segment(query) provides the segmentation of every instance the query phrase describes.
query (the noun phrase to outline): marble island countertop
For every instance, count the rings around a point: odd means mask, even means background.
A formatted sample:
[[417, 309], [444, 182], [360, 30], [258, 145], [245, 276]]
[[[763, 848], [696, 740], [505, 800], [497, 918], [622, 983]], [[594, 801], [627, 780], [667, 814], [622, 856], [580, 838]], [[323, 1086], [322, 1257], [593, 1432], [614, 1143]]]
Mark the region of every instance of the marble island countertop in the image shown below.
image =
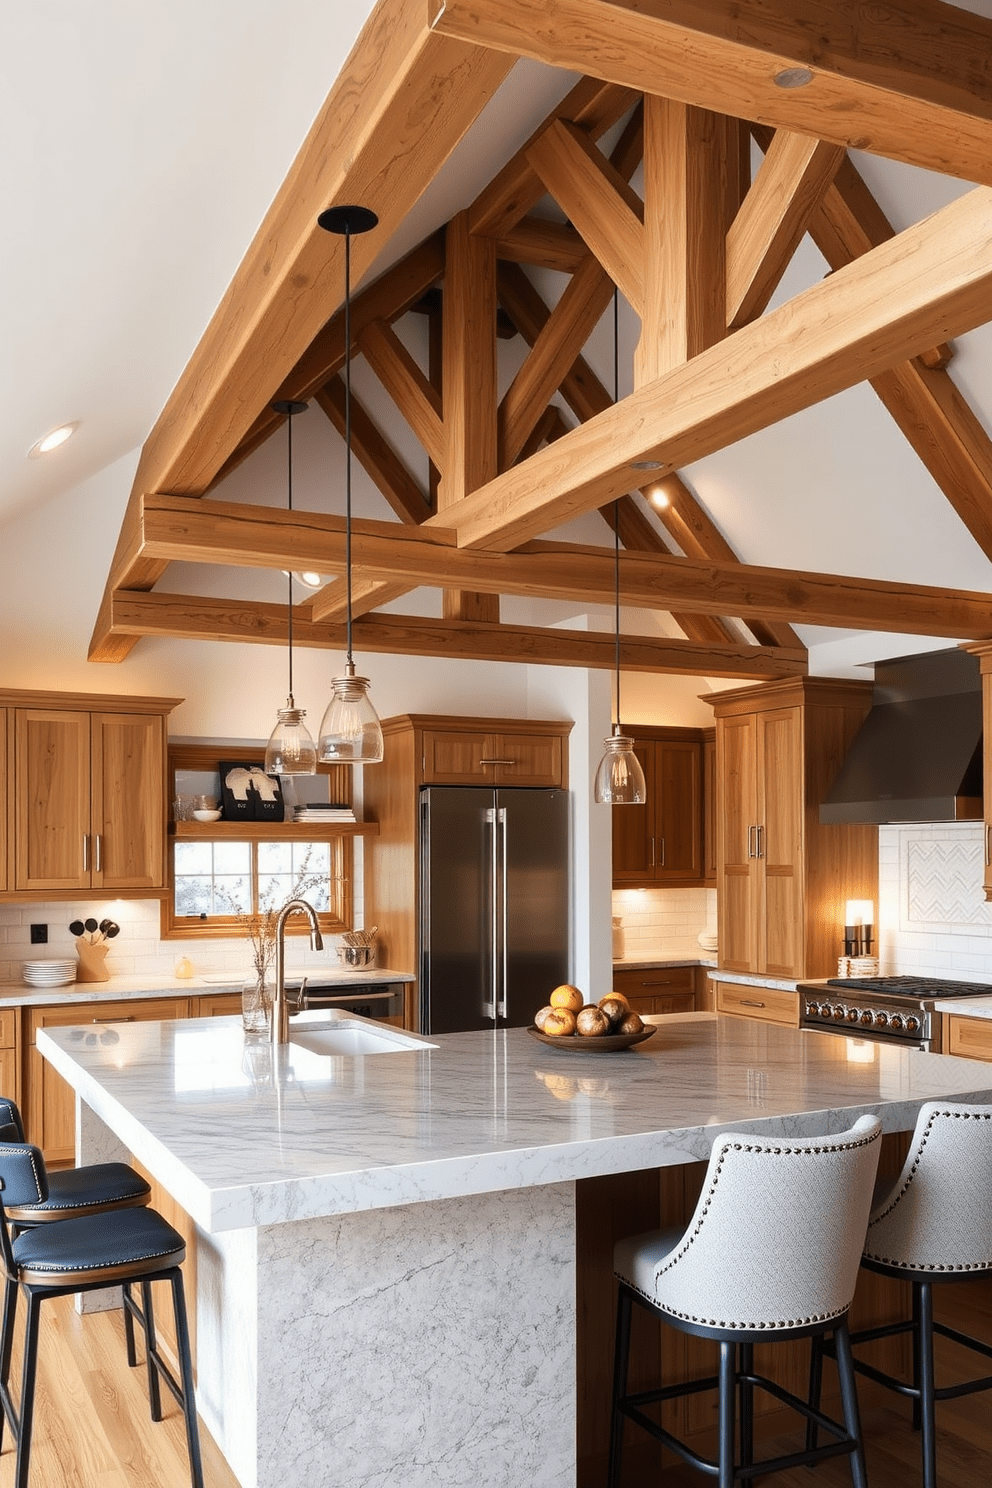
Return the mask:
[[[246, 971], [207, 973], [182, 979], [168, 973], [150, 973], [112, 976], [107, 982], [93, 983], [73, 982], [59, 987], [40, 989], [19, 981], [0, 983], [0, 1007], [61, 1005], [78, 1000], [99, 1001], [117, 1001], [152, 997], [193, 996], [239, 992], [251, 973]], [[336, 986], [346, 993], [349, 987], [408, 983], [414, 980], [412, 974], [379, 967], [353, 969], [342, 967], [335, 962], [324, 967], [310, 966], [286, 970], [287, 983], [295, 986], [305, 974], [311, 985]]]
[[439, 1036], [421, 1051], [350, 1058], [317, 1055], [295, 1043], [274, 1049], [266, 1042], [245, 1042], [238, 1019], [222, 1018], [42, 1031], [38, 1050], [206, 1231], [222, 1231], [522, 1188], [704, 1159], [715, 1130], [733, 1127], [799, 1135], [845, 1129], [863, 1112], [878, 1112], [887, 1130], [911, 1129], [920, 1099], [938, 1097], [992, 1100], [992, 1071], [972, 1062], [876, 1044], [859, 1045], [859, 1061], [848, 1059], [848, 1038], [698, 1014], [665, 1018], [654, 1038], [625, 1053], [597, 1054], [549, 1048], [519, 1029]]

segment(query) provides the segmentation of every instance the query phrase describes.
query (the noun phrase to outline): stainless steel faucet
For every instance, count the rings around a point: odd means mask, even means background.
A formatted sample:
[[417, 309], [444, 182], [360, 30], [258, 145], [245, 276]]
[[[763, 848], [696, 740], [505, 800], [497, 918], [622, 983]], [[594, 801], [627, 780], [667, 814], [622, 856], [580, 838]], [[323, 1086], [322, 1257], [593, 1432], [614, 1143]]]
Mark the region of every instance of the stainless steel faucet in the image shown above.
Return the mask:
[[286, 921], [293, 912], [305, 913], [310, 922], [310, 943], [312, 949], [321, 950], [323, 945], [316, 912], [306, 900], [294, 899], [287, 902], [280, 911], [276, 926], [276, 982], [270, 1033], [272, 1044], [284, 1044], [289, 1042], [289, 1011], [286, 997], [285, 980], [285, 952], [284, 945]]

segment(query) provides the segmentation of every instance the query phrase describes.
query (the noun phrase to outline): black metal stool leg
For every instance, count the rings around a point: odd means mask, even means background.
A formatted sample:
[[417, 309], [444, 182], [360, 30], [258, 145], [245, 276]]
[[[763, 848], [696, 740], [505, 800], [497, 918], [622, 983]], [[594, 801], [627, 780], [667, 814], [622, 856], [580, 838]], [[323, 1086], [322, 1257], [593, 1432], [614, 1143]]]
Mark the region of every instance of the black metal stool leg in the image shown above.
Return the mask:
[[[808, 1400], [812, 1407], [819, 1411], [822, 1391], [823, 1357], [823, 1334], [815, 1334], [811, 1340], [810, 1366]], [[805, 1450], [814, 1450], [818, 1442], [818, 1428], [815, 1422], [807, 1421]]]
[[919, 1405], [921, 1415], [924, 1488], [937, 1488], [935, 1424], [935, 1385], [933, 1339], [933, 1292], [930, 1282], [921, 1282], [918, 1287], [920, 1302], [919, 1350], [920, 1354]]
[[850, 1455], [851, 1475], [854, 1488], [867, 1488], [867, 1479], [853, 1361], [847, 1324], [843, 1322], [837, 1325], [833, 1335], [843, 1406], [844, 1421], [848, 1433], [858, 1444]]
[[171, 1280], [177, 1347], [190, 1468], [191, 1488], [204, 1488], [198, 1429], [192, 1364], [184, 1296], [182, 1273], [177, 1267], [172, 1273]]
[[27, 1300], [18, 1437], [14, 1483], [16, 1488], [28, 1488], [28, 1476], [33, 1420], [41, 1297], [27, 1288]]
[[720, 1354], [719, 1367], [719, 1465], [718, 1480], [719, 1488], [733, 1488], [734, 1480], [735, 1412], [735, 1358], [737, 1345], [732, 1341], [722, 1340], [719, 1345]]
[[[912, 1383], [914, 1390], [920, 1391], [921, 1354], [920, 1349], [921, 1342], [920, 1287], [915, 1281], [912, 1286]], [[912, 1397], [912, 1424], [914, 1430], [919, 1430], [922, 1422], [921, 1405], [921, 1398], [918, 1393]]]
[[0, 1337], [0, 1398], [3, 1402], [3, 1408], [0, 1412], [0, 1447], [2, 1447], [4, 1425], [6, 1424], [13, 1336], [16, 1316], [17, 1283], [6, 1277], [4, 1287], [2, 1333]]
[[151, 1419], [158, 1422], [162, 1419], [161, 1395], [158, 1372], [154, 1362], [157, 1345], [151, 1287], [151, 1282], [145, 1280], [141, 1282], [142, 1308], [144, 1323], [146, 1354], [146, 1363]]
[[[740, 1400], [740, 1461], [742, 1466], [750, 1466], [753, 1461], [753, 1411], [754, 1387], [749, 1381], [742, 1379], [739, 1386]], [[754, 1344], [746, 1343], [739, 1346], [740, 1358], [739, 1367], [742, 1375], [749, 1375], [754, 1373]]]
[[619, 1488], [620, 1479], [624, 1417], [618, 1408], [618, 1401], [626, 1395], [629, 1353], [632, 1304], [630, 1294], [622, 1285], [619, 1292], [616, 1322], [613, 1386], [609, 1455], [608, 1488]]

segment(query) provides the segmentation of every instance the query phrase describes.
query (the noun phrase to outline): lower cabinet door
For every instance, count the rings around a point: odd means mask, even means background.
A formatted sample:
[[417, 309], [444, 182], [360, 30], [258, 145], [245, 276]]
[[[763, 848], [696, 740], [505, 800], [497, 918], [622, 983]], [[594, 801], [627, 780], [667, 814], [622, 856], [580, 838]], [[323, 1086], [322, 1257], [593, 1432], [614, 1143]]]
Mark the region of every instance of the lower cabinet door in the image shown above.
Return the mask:
[[135, 1001], [80, 1002], [76, 1004], [30, 1009], [30, 1046], [28, 1066], [28, 1085], [25, 1117], [28, 1140], [42, 1149], [46, 1163], [56, 1166], [72, 1165], [75, 1153], [75, 1093], [37, 1050], [36, 1037], [38, 1029], [79, 1025], [87, 1030], [83, 1036], [105, 1041], [112, 1036], [111, 1024], [181, 1019], [188, 1017], [188, 1001], [185, 997]]
[[742, 984], [716, 982], [716, 1009], [718, 1013], [740, 1016], [797, 1027], [799, 1019], [799, 1000], [796, 992]]

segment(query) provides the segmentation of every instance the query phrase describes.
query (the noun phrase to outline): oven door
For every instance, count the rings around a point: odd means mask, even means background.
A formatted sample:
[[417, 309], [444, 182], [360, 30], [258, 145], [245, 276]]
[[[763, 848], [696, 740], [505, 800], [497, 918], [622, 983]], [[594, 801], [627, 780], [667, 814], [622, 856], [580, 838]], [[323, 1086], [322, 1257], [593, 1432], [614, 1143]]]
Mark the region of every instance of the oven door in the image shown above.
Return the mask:
[[[934, 1046], [933, 1030], [935, 1014], [917, 1003], [897, 1001], [878, 996], [857, 995], [851, 990], [821, 985], [813, 986], [799, 984], [799, 1027], [803, 1029], [843, 1036], [855, 1040], [930, 1052]], [[848, 1019], [847, 1013], [882, 1012], [889, 1016], [914, 1016], [921, 1021], [921, 1031], [912, 1033], [892, 1031]]]
[[404, 1009], [402, 984], [373, 983], [344, 988], [339, 982], [327, 985], [311, 984], [305, 978], [302, 984], [286, 986], [292, 1011], [323, 1009], [336, 1009], [374, 1020], [391, 1022], [402, 1027]]

